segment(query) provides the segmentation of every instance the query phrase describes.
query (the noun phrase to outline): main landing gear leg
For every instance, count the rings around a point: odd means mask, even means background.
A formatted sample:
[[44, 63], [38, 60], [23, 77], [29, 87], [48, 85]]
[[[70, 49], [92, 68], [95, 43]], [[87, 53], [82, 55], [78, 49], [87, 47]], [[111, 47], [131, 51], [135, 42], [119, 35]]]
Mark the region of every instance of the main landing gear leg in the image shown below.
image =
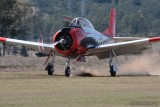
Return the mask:
[[[118, 62], [117, 57], [113, 49], [110, 53], [109, 65], [110, 69], [110, 73], [112, 77], [115, 77], [116, 75], [116, 71], [118, 71]], [[113, 63], [113, 57], [111, 56], [114, 56], [115, 61]]]
[[71, 73], [71, 70], [69, 64], [70, 66], [70, 59], [69, 57], [66, 61], [65, 70], [65, 75], [66, 77], [70, 77]]
[[48, 63], [45, 69], [47, 72], [48, 70], [48, 75], [53, 75], [54, 69], [55, 57], [55, 52], [53, 52], [52, 61]]

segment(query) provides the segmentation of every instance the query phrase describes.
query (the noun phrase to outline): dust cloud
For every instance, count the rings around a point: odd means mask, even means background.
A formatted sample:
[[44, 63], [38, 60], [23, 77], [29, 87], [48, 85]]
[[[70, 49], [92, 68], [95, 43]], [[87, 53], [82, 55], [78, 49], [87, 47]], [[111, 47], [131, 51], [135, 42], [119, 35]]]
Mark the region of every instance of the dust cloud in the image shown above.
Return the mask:
[[[117, 75], [124, 76], [145, 76], [160, 75], [160, 44], [158, 43], [154, 43], [149, 50], [144, 51], [144, 53], [143, 54], [133, 55], [123, 56], [119, 56], [118, 59], [120, 63], [119, 70], [118, 72], [117, 70]], [[104, 60], [99, 61], [96, 57], [89, 57], [87, 63], [83, 64], [80, 66], [77, 67], [80, 68], [76, 71], [78, 71], [78, 75], [83, 76], [110, 76], [109, 70], [109, 66], [108, 64], [109, 58], [106, 62], [106, 59]]]
[[[120, 56], [119, 59], [120, 64], [119, 69], [119, 71], [117, 71], [117, 76], [147, 76], [156, 75], [160, 75], [160, 54], [157, 52], [147, 52], [147, 53], [139, 55], [130, 55], [126, 60], [126, 57], [124, 56]], [[74, 76], [91, 77], [97, 77], [110, 76], [109, 70], [108, 63], [105, 59], [105, 61], [99, 61], [94, 59], [96, 58], [91, 58], [89, 62], [88, 61], [86, 66], [86, 64], [80, 65], [82, 66], [74, 67], [78, 69], [73, 69], [74, 71]]]
[[121, 65], [119, 69], [121, 71], [118, 71], [118, 75], [126, 75], [130, 76], [135, 75], [139, 76], [160, 75], [160, 55], [157, 53], [146, 53], [146, 54], [131, 56], [129, 56], [128, 60]]

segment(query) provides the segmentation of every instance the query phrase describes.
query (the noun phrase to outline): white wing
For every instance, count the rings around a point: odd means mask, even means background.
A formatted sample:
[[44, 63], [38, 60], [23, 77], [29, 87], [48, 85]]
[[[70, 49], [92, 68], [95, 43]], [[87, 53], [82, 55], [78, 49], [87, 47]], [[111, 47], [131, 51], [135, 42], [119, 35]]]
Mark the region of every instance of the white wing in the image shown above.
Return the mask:
[[95, 55], [100, 59], [109, 58], [110, 56], [110, 51], [113, 50], [114, 50], [117, 56], [122, 55], [128, 54], [132, 54], [141, 53], [142, 51], [147, 49], [150, 48], [151, 44], [156, 42], [160, 42], [160, 37], [156, 37], [154, 38], [149, 38], [138, 40], [129, 41], [125, 42], [115, 43], [103, 45], [101, 45], [95, 48], [91, 49], [89, 49], [85, 55]]
[[15, 45], [19, 45], [24, 46], [28, 49], [35, 51], [39, 52], [37, 51], [39, 51], [39, 47], [43, 47], [45, 52], [48, 53], [52, 50], [54, 50], [54, 45], [52, 44], [47, 44], [35, 42], [26, 41], [13, 39], [0, 37], [0, 42], [3, 42], [7, 44]]
[[113, 40], [117, 42], [120, 42], [118, 41], [122, 42], [135, 40], [146, 39], [143, 37], [113, 37], [112, 41]]

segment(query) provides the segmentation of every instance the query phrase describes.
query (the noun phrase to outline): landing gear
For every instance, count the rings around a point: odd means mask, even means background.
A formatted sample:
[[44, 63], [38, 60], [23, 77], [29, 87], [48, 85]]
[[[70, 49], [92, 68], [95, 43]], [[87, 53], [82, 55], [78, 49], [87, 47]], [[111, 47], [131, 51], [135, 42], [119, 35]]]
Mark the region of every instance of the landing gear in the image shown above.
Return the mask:
[[66, 61], [65, 71], [65, 75], [66, 77], [70, 77], [71, 74], [71, 70], [69, 64], [70, 64], [70, 60], [69, 57]]
[[53, 75], [54, 69], [53, 64], [52, 63], [48, 63], [47, 67], [46, 68], [47, 72], [48, 70], [48, 75]]
[[[117, 76], [116, 75], [116, 71], [118, 71], [118, 62], [117, 57], [113, 49], [110, 53], [109, 68], [110, 66], [110, 75], [113, 77]], [[114, 56], [115, 61], [113, 63], [113, 60], [112, 56]]]
[[116, 75], [116, 70], [115, 72], [113, 66], [114, 65], [110, 66], [110, 73], [112, 77], [115, 77]]
[[71, 71], [69, 66], [66, 66], [65, 69], [65, 75], [66, 77], [70, 77]]
[[[54, 69], [54, 64], [55, 60], [54, 62], [55, 58], [55, 52], [53, 52], [52, 61], [48, 63], [45, 69], [48, 73], [48, 75], [53, 75]], [[52, 55], [49, 55], [49, 56], [47, 60], [47, 62], [50, 57]]]

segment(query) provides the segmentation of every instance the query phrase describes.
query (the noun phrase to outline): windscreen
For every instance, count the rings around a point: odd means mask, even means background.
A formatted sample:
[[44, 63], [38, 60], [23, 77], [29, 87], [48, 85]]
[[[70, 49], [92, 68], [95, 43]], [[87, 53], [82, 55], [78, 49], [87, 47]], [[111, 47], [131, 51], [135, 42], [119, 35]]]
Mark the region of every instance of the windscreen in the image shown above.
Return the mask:
[[83, 28], [87, 28], [94, 29], [93, 25], [90, 23], [91, 22], [86, 19], [81, 17], [77, 17], [79, 18], [76, 18], [71, 22], [69, 26], [79, 27]]

